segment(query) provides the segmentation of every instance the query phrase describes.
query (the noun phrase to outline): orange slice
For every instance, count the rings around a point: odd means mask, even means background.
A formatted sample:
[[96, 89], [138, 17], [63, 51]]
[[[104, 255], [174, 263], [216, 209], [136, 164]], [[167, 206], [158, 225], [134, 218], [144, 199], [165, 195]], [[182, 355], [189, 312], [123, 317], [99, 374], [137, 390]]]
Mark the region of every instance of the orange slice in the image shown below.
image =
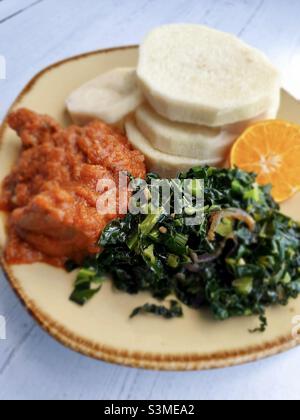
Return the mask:
[[241, 136], [234, 145], [231, 152], [231, 165], [249, 172], [255, 172], [258, 176], [257, 180], [260, 185], [273, 184], [272, 195], [277, 202], [282, 202], [293, 196], [296, 192], [300, 190], [300, 126], [282, 121], [276, 120], [272, 120], [256, 124], [248, 128]]

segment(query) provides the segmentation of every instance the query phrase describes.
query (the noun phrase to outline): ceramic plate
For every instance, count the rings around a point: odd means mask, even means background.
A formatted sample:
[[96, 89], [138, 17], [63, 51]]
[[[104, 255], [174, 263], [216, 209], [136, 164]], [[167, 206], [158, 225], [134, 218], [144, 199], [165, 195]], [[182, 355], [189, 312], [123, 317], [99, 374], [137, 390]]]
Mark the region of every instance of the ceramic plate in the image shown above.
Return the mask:
[[[113, 290], [111, 284], [107, 283], [101, 292], [88, 304], [82, 308], [68, 301], [75, 275], [43, 264], [37, 264], [25, 266], [8, 266], [3, 261], [3, 266], [11, 285], [33, 316], [45, 330], [62, 343], [76, 351], [95, 358], [111, 362], [143, 368], [169, 370], [190, 370], [216, 368], [234, 365], [255, 360], [287, 350], [295, 346], [296, 342], [292, 337], [292, 319], [300, 313], [300, 299], [291, 302], [289, 306], [272, 308], [268, 311], [269, 327], [265, 333], [250, 334], [248, 331], [258, 325], [257, 318], [237, 318], [223, 322], [215, 321], [206, 310], [199, 312], [185, 308], [184, 319], [168, 321], [149, 316], [128, 320], [132, 309], [152, 300], [145, 293], [134, 297]], [[27, 107], [41, 113], [49, 114], [65, 125], [70, 122], [66, 114], [64, 104], [65, 99], [74, 88], [106, 71], [119, 66], [136, 66], [138, 54], [136, 46], [95, 52], [61, 62], [45, 70], [33, 79], [17, 99], [12, 108]], [[1, 181], [8, 172], [18, 155], [19, 141], [15, 134], [4, 123], [1, 130], [0, 173]], [[300, 104], [283, 91], [280, 117], [300, 124]], [[283, 211], [295, 218], [299, 218], [300, 194], [292, 200], [283, 205]], [[5, 244], [5, 216], [2, 215], [0, 226], [1, 245]]]

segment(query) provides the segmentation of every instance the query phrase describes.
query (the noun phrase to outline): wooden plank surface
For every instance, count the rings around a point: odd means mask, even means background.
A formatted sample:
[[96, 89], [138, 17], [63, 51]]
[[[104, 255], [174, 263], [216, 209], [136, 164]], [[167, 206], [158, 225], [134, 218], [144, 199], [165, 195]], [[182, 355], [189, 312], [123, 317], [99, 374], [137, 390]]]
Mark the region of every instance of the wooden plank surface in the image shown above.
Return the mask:
[[[23, 86], [35, 73], [51, 63], [71, 55], [106, 47], [139, 43], [148, 30], [163, 23], [174, 22], [192, 22], [205, 24], [237, 34], [251, 44], [263, 50], [282, 71], [285, 85], [300, 97], [300, 27], [299, 22], [300, 4], [298, 0], [206, 0], [87, 0], [83, 2], [71, 0], [1, 0], [0, 5], [0, 55], [5, 57], [7, 69], [7, 80], [0, 80], [0, 120], [4, 115], [10, 104]], [[146, 399], [249, 399], [254, 398], [299, 399], [300, 348], [285, 354], [256, 364], [211, 372], [193, 373], [169, 373], [147, 372], [115, 366], [87, 359], [64, 348], [40, 330], [26, 313], [1, 274], [0, 281], [0, 315], [5, 316], [7, 323], [7, 341], [0, 340], [0, 399]]]

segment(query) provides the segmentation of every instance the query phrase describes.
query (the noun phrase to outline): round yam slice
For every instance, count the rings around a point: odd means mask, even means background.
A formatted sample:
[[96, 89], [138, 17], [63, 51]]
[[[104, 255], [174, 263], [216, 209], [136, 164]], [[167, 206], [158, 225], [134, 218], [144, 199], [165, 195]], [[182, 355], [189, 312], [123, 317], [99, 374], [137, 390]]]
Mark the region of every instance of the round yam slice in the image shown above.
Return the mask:
[[158, 113], [170, 120], [214, 127], [219, 127], [254, 118], [270, 109], [274, 98], [280, 89], [280, 80], [279, 73], [262, 53], [244, 43], [234, 36], [204, 26], [189, 24], [166, 25], [156, 29], [149, 34], [141, 46], [139, 62], [137, 73], [143, 92], [149, 102]]
[[137, 126], [134, 117], [130, 117], [126, 120], [125, 127], [128, 138], [132, 145], [142, 153], [145, 157], [148, 171], [157, 173], [162, 177], [170, 178], [175, 177], [180, 173], [197, 166], [218, 166], [223, 163], [222, 159], [215, 159], [205, 160], [186, 158], [163, 153], [155, 149], [140, 131]]

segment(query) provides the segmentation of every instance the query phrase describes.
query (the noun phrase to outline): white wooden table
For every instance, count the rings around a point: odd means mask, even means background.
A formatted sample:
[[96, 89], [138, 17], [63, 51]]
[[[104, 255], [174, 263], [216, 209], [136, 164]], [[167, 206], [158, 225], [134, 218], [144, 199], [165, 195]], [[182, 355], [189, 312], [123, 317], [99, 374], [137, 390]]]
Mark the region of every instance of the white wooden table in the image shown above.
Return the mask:
[[[185, 21], [205, 24], [237, 34], [249, 43], [262, 49], [282, 69], [285, 85], [300, 97], [300, 0], [108, 0], [0, 0], [0, 54], [6, 58], [6, 80], [0, 80], [0, 118], [2, 119], [8, 107], [25, 83], [39, 70], [57, 60], [86, 51], [106, 47], [139, 43], [148, 30], [163, 23]], [[300, 399], [300, 349], [255, 364], [224, 370], [194, 373], [166, 373], [148, 372], [115, 366], [91, 360], [65, 349], [42, 331], [27, 314], [1, 274], [0, 281], [0, 315], [5, 316], [7, 323], [7, 341], [0, 341], [0, 399], [230, 399]]]

